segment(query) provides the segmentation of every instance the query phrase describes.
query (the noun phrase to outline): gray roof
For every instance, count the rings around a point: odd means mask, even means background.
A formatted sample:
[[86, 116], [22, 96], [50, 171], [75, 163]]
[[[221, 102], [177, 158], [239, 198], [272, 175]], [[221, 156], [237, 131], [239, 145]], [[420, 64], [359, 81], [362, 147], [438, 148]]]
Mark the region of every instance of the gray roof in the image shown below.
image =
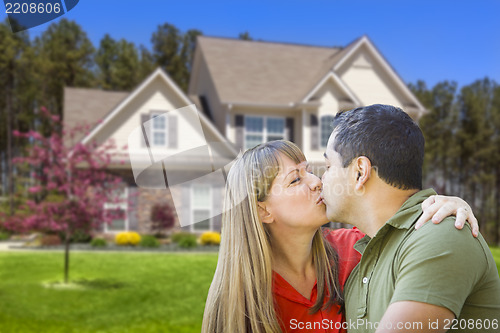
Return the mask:
[[[248, 41], [200, 36], [198, 42], [222, 102], [277, 104], [281, 105], [301, 101], [327, 73], [349, 50], [357, 42], [355, 41], [345, 48], [336, 48], [254, 41]], [[64, 87], [64, 122], [68, 128], [86, 124], [92, 128], [128, 96], [130, 92], [105, 91], [97, 89]], [[198, 96], [190, 95], [189, 97], [201, 111], [202, 106]], [[85, 134], [83, 133], [74, 138], [75, 142], [82, 140]]]
[[277, 104], [282, 105], [301, 101], [313, 88], [356, 42], [356, 40], [344, 49], [336, 48], [254, 41], [199, 36], [197, 42], [205, 60], [221, 101], [227, 103], [248, 103]]
[[[96, 89], [64, 87], [64, 121], [66, 128], [72, 128], [77, 125], [88, 125], [94, 127], [98, 121], [103, 120], [108, 113], [120, 102], [128, 96], [131, 92], [125, 92], [105, 91]], [[75, 138], [75, 142], [78, 141], [84, 137], [85, 133], [80, 133]]]

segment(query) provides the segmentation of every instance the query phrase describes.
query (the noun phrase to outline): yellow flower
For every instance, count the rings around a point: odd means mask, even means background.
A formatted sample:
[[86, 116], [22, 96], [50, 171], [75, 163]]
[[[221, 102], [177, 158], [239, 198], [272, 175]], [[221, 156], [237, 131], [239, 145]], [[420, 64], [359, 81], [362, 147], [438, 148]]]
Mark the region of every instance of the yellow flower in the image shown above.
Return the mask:
[[136, 232], [119, 232], [115, 237], [115, 241], [117, 245], [138, 245], [141, 240], [141, 239], [140, 235]]
[[221, 237], [219, 233], [217, 232], [204, 232], [200, 237], [200, 243], [203, 245], [219, 245], [221, 240]]

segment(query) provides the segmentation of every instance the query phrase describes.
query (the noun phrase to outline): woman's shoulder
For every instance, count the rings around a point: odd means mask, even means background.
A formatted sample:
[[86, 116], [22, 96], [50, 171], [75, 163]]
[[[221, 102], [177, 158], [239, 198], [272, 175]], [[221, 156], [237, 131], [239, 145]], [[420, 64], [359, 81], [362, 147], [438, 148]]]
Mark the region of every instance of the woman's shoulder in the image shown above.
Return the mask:
[[342, 228], [338, 229], [334, 229], [324, 228], [323, 231], [327, 240], [333, 247], [337, 249], [347, 247], [352, 248], [355, 243], [359, 240], [365, 236], [365, 234], [355, 227], [351, 229]]
[[342, 286], [344, 285], [353, 268], [357, 265], [361, 258], [361, 254], [354, 249], [354, 244], [359, 240], [365, 236], [358, 228], [354, 228], [352, 229], [330, 229], [324, 230], [326, 240], [330, 243], [337, 253], [338, 257], [339, 279]]

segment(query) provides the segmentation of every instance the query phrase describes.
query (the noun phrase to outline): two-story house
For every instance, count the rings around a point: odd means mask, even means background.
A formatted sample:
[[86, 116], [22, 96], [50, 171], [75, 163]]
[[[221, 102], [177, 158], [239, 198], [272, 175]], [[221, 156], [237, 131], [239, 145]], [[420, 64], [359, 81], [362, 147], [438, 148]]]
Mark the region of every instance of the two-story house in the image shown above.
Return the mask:
[[[330, 126], [334, 115], [340, 110], [377, 103], [389, 104], [401, 107], [416, 120], [426, 111], [403, 81], [365, 35], [343, 48], [336, 48], [206, 37], [200, 36], [197, 41], [188, 93], [182, 92], [163, 70], [158, 69], [132, 92], [108, 92], [90, 89], [65, 88], [64, 115], [67, 125], [99, 122], [88, 134], [76, 139], [85, 143], [93, 141], [101, 143], [112, 138], [119, 147], [127, 145], [129, 155], [124, 165], [116, 161], [110, 167], [112, 171], [122, 176], [125, 184], [122, 196], [129, 199], [121, 208], [126, 211], [125, 218], [115, 222], [104, 231], [133, 230], [147, 232], [152, 204], [170, 201], [185, 228], [194, 232], [219, 228], [223, 189], [220, 179], [228, 169], [223, 169], [239, 151], [269, 140], [288, 139], [299, 145], [314, 166], [322, 166], [324, 150], [331, 130]], [[194, 104], [199, 112], [193, 118], [193, 107], [185, 107]]]

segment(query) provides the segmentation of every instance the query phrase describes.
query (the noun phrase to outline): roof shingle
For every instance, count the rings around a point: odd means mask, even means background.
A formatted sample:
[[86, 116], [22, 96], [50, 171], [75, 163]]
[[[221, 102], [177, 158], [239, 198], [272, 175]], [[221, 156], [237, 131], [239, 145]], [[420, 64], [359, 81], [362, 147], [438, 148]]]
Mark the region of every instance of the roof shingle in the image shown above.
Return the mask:
[[241, 40], [199, 36], [198, 44], [207, 64], [221, 101], [227, 103], [252, 103], [256, 101], [263, 104], [270, 104], [287, 105], [291, 103], [300, 102], [307, 94], [339, 59], [339, 55], [345, 54], [341, 48], [335, 48], [253, 41], [245, 41]]

